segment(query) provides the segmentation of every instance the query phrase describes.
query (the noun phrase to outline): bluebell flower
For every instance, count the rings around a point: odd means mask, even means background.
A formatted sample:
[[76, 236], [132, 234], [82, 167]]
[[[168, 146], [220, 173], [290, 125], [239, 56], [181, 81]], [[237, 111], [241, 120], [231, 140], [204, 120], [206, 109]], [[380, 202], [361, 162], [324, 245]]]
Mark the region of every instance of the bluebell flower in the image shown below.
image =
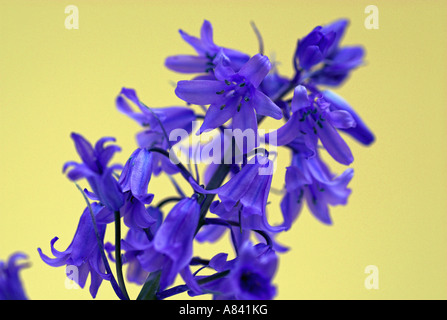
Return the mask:
[[317, 154], [316, 156], [309, 158], [303, 153], [299, 151], [307, 148], [300, 142], [296, 142], [293, 152], [291, 165], [286, 169], [285, 184], [286, 193], [281, 202], [281, 209], [284, 219], [283, 226], [288, 230], [301, 212], [304, 201], [314, 216], [320, 221], [325, 224], [332, 224], [332, 220], [330, 216], [330, 206], [346, 204], [351, 191], [347, 186], [353, 177], [353, 168], [346, 169], [341, 175], [335, 176]]
[[332, 91], [328, 90], [323, 90], [322, 95], [327, 102], [330, 103], [330, 109], [335, 111], [336, 110], [344, 111], [349, 113], [353, 118], [357, 126], [346, 128], [340, 128], [340, 130], [348, 134], [361, 143], [365, 145], [371, 145], [375, 140], [375, 136], [371, 129], [370, 129], [354, 109], [350, 106], [348, 102], [340, 96]]
[[127, 265], [127, 280], [130, 282], [136, 283], [141, 285], [144, 284], [149, 272], [144, 270], [138, 258], [137, 258], [149, 244], [162, 222], [162, 213], [157, 207], [148, 207], [147, 210], [148, 215], [156, 222], [146, 230], [139, 228], [129, 228], [126, 237], [122, 241], [122, 248], [125, 252], [123, 258], [123, 263]]
[[352, 70], [362, 65], [365, 51], [361, 46], [345, 46], [336, 51], [333, 56], [327, 58], [322, 67], [311, 74], [310, 78], [313, 83], [318, 85], [337, 86], [341, 84], [349, 75]]
[[121, 186], [123, 192], [130, 192], [133, 197], [145, 204], [150, 204], [154, 196], [152, 193], [148, 193], [148, 187], [152, 174], [152, 168], [153, 154], [146, 149], [142, 148], [137, 148], [132, 154], [126, 163], [122, 171], [119, 179], [119, 183]]
[[[142, 229], [151, 227], [156, 221], [148, 213], [145, 205], [150, 204], [154, 198], [153, 194], [148, 192], [148, 186], [151, 179], [152, 171], [152, 153], [145, 149], [137, 148], [132, 154], [124, 166], [119, 178], [119, 184], [124, 195], [124, 203], [120, 209], [120, 216], [124, 218], [124, 224], [130, 228], [138, 228]], [[105, 208], [97, 217], [97, 222], [107, 224], [115, 221], [114, 212]], [[95, 195], [86, 191], [87, 195], [93, 200], [99, 200]]]
[[71, 161], [64, 164], [63, 171], [64, 172], [71, 167], [67, 175], [70, 180], [75, 181], [86, 178], [94, 194], [99, 200], [103, 204], [112, 211], [118, 211], [124, 203], [124, 196], [118, 183], [112, 173], [116, 170], [121, 169], [120, 165], [107, 166], [115, 152], [122, 150], [116, 145], [103, 146], [107, 142], [116, 140], [111, 137], [102, 138], [96, 143], [94, 148], [84, 137], [76, 133], [72, 133], [71, 136], [75, 144], [76, 149], [83, 163], [78, 163]]
[[298, 42], [295, 54], [295, 59], [297, 59], [299, 66], [305, 70], [309, 70], [316, 65], [322, 62], [325, 62], [330, 59], [335, 55], [349, 22], [345, 19], [340, 19], [324, 26], [317, 26], [306, 36], [298, 41]]
[[[363, 60], [365, 53], [364, 47], [358, 46], [339, 46], [349, 22], [345, 19], [339, 19], [332, 23], [325, 26], [319, 26], [315, 28], [304, 38], [298, 42], [296, 53], [296, 58], [299, 64], [304, 70], [309, 71], [304, 77], [309, 79], [313, 84], [317, 85], [338, 86], [346, 79], [351, 71], [363, 64]], [[315, 66], [321, 63], [320, 67], [310, 70]]]
[[[329, 154], [338, 162], [345, 165], [349, 165], [354, 159], [351, 150], [339, 133], [337, 129], [347, 129], [354, 128], [357, 124], [352, 114], [353, 110], [347, 111], [347, 110], [331, 108], [331, 105], [320, 92], [308, 94], [306, 86], [299, 85], [295, 88], [293, 97], [291, 103], [291, 108], [292, 114], [286, 124], [275, 131], [276, 141], [276, 145], [281, 146], [292, 142], [295, 138], [300, 137], [309, 150], [314, 154], [317, 153], [318, 141], [320, 141]], [[269, 141], [269, 136], [273, 133], [268, 133], [265, 140]]]
[[[169, 137], [172, 131], [176, 129], [182, 129], [189, 133], [191, 132], [193, 123], [196, 119], [196, 115], [192, 109], [178, 106], [159, 108], [148, 108], [140, 101], [135, 90], [127, 88], [123, 88], [116, 100], [116, 104], [119, 111], [125, 114], [134, 120], [140, 125], [146, 129], [138, 133], [136, 137], [139, 148], [147, 148], [158, 147], [166, 150], [180, 141], [169, 141]], [[176, 174], [179, 170], [170, 160], [159, 154], [153, 154], [152, 161], [153, 166], [152, 170], [154, 175], [159, 175], [161, 171], [171, 174]], [[134, 110], [129, 103], [130, 102], [136, 106], [139, 112]]]
[[271, 226], [268, 222], [266, 211], [267, 202], [270, 190], [274, 165], [272, 161], [266, 156], [258, 154], [249, 160], [247, 164], [225, 184], [216, 189], [206, 190], [192, 181], [190, 182], [195, 190], [203, 194], [217, 194], [221, 201], [225, 211], [229, 212], [237, 209], [242, 228], [264, 230], [270, 232], [278, 232], [283, 230], [283, 227]]
[[215, 70], [216, 80], [191, 80], [179, 81], [175, 90], [176, 95], [181, 99], [191, 104], [204, 105], [210, 105], [207, 111], [203, 122], [197, 134], [217, 128], [232, 118], [232, 126], [233, 130], [238, 129], [244, 131], [248, 129], [255, 133], [257, 132], [257, 123], [256, 114], [267, 116], [277, 119], [282, 119], [282, 110], [261, 91], [257, 89], [272, 67], [269, 60], [266, 56], [259, 54], [254, 55], [237, 73], [232, 69], [226, 57], [221, 53], [219, 57], [221, 60]]
[[274, 298], [277, 292], [276, 288], [272, 283], [278, 264], [278, 258], [276, 253], [268, 246], [261, 243], [254, 245], [249, 240], [242, 244], [237, 257], [233, 260], [227, 261], [227, 254], [221, 253], [212, 258], [209, 265], [217, 271], [221, 272], [229, 270], [229, 274], [225, 277], [205, 285], [201, 289], [216, 292], [213, 299], [226, 300], [270, 300]]
[[[157, 230], [152, 241], [145, 244], [141, 244], [138, 248], [141, 252], [137, 256], [142, 268], [149, 272], [153, 272], [161, 270], [160, 289], [164, 289], [173, 283], [178, 273], [189, 283], [190, 276], [189, 263], [192, 257], [194, 236], [198, 225], [200, 213], [200, 207], [195, 196], [191, 198], [185, 198], [177, 203], [171, 210], [163, 222]], [[195, 284], [191, 284], [192, 287], [196, 288]]]
[[19, 260], [27, 259], [28, 257], [24, 253], [18, 252], [10, 256], [7, 261], [0, 261], [0, 300], [28, 300], [22, 281], [19, 274], [22, 269], [28, 267], [30, 263], [18, 263]]
[[299, 66], [305, 70], [309, 70], [310, 69], [324, 60], [331, 51], [334, 45], [335, 40], [336, 36], [336, 32], [331, 28], [325, 28], [321, 26], [317, 26], [305, 37], [299, 40], [297, 46], [295, 57], [298, 61]]
[[188, 34], [182, 30], [179, 31], [182, 38], [185, 41], [194, 48], [198, 55], [177, 55], [168, 57], [165, 61], [166, 67], [174, 71], [182, 73], [207, 73], [212, 72], [215, 65], [215, 58], [221, 49], [230, 60], [232, 68], [237, 71], [249, 60], [249, 56], [236, 50], [218, 46], [213, 42], [213, 31], [211, 23], [209, 21], [205, 20], [202, 25], [200, 34], [200, 38], [195, 37]]
[[[53, 267], [67, 266], [67, 268], [72, 266], [76, 267], [78, 271], [76, 276], [73, 276], [73, 280], [82, 288], [85, 286], [88, 275], [90, 274], [91, 283], [89, 290], [94, 299], [103, 280], [111, 280], [111, 274], [106, 274], [105, 266], [102, 258], [99, 244], [96, 236], [90, 211], [88, 206], [83, 212], [80, 218], [78, 226], [72, 241], [65, 251], [58, 251], [54, 246], [59, 237], [56, 237], [51, 240], [51, 251], [54, 257], [53, 259], [44, 254], [39, 247], [38, 252], [42, 260], [47, 264]], [[106, 229], [106, 225], [97, 223], [97, 227], [98, 233], [101, 243], [103, 243]], [[94, 215], [97, 216], [105, 207], [95, 202], [90, 205]]]

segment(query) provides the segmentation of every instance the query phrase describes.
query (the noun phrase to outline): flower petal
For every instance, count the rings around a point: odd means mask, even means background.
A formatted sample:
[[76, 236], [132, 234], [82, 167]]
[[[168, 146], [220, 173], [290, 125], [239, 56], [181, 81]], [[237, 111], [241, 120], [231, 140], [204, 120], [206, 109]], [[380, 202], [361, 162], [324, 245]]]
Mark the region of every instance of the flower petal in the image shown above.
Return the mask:
[[306, 198], [306, 202], [309, 209], [314, 216], [320, 221], [325, 224], [330, 225], [333, 223], [329, 214], [329, 209], [327, 203], [318, 199], [313, 196], [313, 192], [314, 193], [320, 192], [318, 190], [314, 190], [313, 185], [310, 185], [305, 191], [304, 193]]
[[81, 135], [76, 133], [72, 133], [71, 136], [75, 144], [75, 149], [76, 147], [77, 152], [82, 160], [92, 171], [96, 172], [100, 171], [95, 161], [95, 152], [92, 146], [89, 141], [88, 141]]
[[227, 101], [225, 105], [220, 104], [211, 104], [207, 111], [203, 122], [197, 133], [198, 134], [214, 129], [222, 125], [228, 121], [236, 113], [238, 100], [236, 96]]
[[302, 195], [300, 194], [300, 190], [295, 190], [286, 193], [281, 202], [280, 205], [284, 221], [283, 221], [282, 225], [286, 231], [290, 229], [293, 223], [297, 218], [301, 211], [303, 202], [302, 199]]
[[271, 68], [271, 64], [267, 56], [264, 56], [260, 54], [256, 54], [245, 64], [242, 67], [239, 71], [238, 74], [244, 77], [256, 88], [257, 88], [267, 75]]
[[303, 85], [299, 85], [295, 87], [294, 92], [294, 93], [291, 104], [291, 109], [294, 113], [303, 108], [311, 106], [310, 105], [310, 103], [306, 87], [302, 86]]
[[239, 109], [241, 110], [235, 112], [233, 117], [232, 124], [232, 131], [235, 138], [236, 145], [239, 150], [242, 154], [246, 154], [258, 146], [258, 140], [257, 121], [255, 112], [253, 108], [249, 105], [245, 104]]
[[[135, 197], [141, 201], [145, 200], [145, 197], [147, 194], [148, 185], [150, 181], [152, 173], [152, 153], [145, 149], [140, 149], [140, 152], [131, 160], [132, 164], [130, 180], [130, 189], [134, 197]], [[149, 198], [152, 200], [152, 197]]]
[[209, 59], [205, 57], [201, 56], [185, 55], [174, 55], [176, 56], [171, 56], [165, 59], [165, 66], [169, 69], [176, 72], [185, 73], [204, 73], [209, 67], [208, 62], [209, 64]]
[[375, 141], [375, 136], [360, 117], [350, 105], [341, 97], [332, 91], [327, 90], [322, 93], [324, 97], [331, 105], [334, 109], [339, 110], [344, 110], [350, 113], [356, 122], [356, 126], [353, 128], [343, 129], [343, 131], [347, 133], [363, 144], [368, 145]]
[[343, 110], [336, 110], [329, 113], [328, 116], [331, 123], [334, 127], [344, 129], [352, 128], [356, 126], [356, 123], [354, 119], [351, 114], [347, 111]]
[[224, 82], [211, 80], [184, 80], [178, 82], [175, 91], [176, 95], [181, 99], [189, 103], [193, 104], [202, 105], [206, 105], [211, 104], [219, 100], [221, 100], [222, 96], [220, 92], [225, 89], [226, 86]]
[[260, 91], [256, 90], [254, 94], [254, 95], [251, 96], [251, 100], [250, 104], [254, 107], [258, 115], [259, 114], [265, 116], [271, 117], [277, 120], [281, 119], [283, 116], [281, 109], [273, 102], [270, 98]]
[[313, 66], [323, 61], [324, 57], [318, 46], [314, 45], [310, 46], [309, 46], [303, 50], [303, 54], [300, 58], [300, 65], [306, 70], [310, 69]]
[[322, 126], [317, 129], [318, 135], [323, 145], [331, 156], [337, 161], [342, 164], [347, 165], [351, 164], [354, 160], [353, 156], [349, 147], [332, 125], [326, 122]]
[[204, 21], [201, 27], [200, 34], [201, 40], [204, 46], [204, 47], [211, 48], [215, 46], [214, 44], [213, 37], [213, 29], [211, 24], [208, 20], [204, 20]]
[[184, 41], [186, 42], [194, 48], [199, 55], [203, 55], [203, 57], [206, 53], [206, 48], [202, 42], [201, 39], [198, 38], [190, 35], [182, 30], [179, 30], [179, 32]]

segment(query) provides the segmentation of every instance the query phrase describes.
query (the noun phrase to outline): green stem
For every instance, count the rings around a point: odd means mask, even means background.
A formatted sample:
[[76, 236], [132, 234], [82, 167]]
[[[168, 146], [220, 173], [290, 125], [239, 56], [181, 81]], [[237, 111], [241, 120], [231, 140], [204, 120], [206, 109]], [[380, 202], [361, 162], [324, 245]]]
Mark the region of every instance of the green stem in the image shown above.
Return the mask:
[[119, 210], [114, 212], [115, 222], [115, 252], [116, 266], [116, 270], [118, 281], [119, 286], [126, 299], [129, 300], [129, 297], [126, 288], [123, 275], [122, 268], [121, 245], [121, 223], [120, 214]]

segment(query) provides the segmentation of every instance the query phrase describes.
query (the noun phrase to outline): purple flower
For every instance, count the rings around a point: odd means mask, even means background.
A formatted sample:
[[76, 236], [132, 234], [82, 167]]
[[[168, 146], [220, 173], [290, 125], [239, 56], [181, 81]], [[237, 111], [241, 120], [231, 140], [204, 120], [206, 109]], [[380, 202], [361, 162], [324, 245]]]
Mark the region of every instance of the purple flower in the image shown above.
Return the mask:
[[276, 287], [271, 283], [276, 272], [278, 263], [278, 258], [275, 252], [267, 245], [260, 243], [254, 246], [250, 241], [246, 241], [241, 247], [238, 255], [234, 260], [226, 261], [227, 255], [222, 253], [215, 256], [210, 262], [209, 266], [220, 272], [229, 270], [229, 274], [226, 277], [210, 283], [202, 288], [204, 289], [219, 292], [214, 295], [214, 299], [233, 300], [270, 300], [274, 298], [276, 294]]
[[[276, 138], [276, 145], [280, 146], [288, 144], [298, 137], [302, 139], [307, 148], [314, 154], [317, 152], [317, 145], [319, 140], [331, 156], [341, 164], [348, 165], [354, 160], [350, 148], [336, 129], [348, 129], [353, 128], [357, 125], [355, 119], [349, 111], [340, 109], [331, 108], [331, 104], [325, 100], [324, 96], [320, 93], [314, 93], [308, 94], [307, 90], [305, 86], [300, 85], [295, 88], [291, 104], [291, 110], [293, 113], [287, 123], [280, 128], [275, 132]], [[269, 133], [265, 139], [269, 141], [271, 133]]]
[[177, 55], [168, 57], [165, 62], [166, 67], [174, 71], [182, 73], [205, 73], [212, 72], [213, 68], [215, 67], [214, 60], [219, 51], [222, 50], [231, 62], [231, 66], [236, 72], [240, 69], [242, 65], [249, 60], [249, 56], [245, 54], [235, 50], [218, 46], [213, 42], [213, 31], [211, 23], [209, 21], [205, 20], [202, 25], [200, 34], [200, 38], [192, 36], [181, 30], [179, 31], [182, 38], [197, 51], [197, 55]]
[[[124, 203], [120, 210], [120, 216], [124, 218], [124, 224], [130, 228], [148, 228], [154, 224], [155, 220], [148, 213], [145, 205], [150, 204], [155, 196], [151, 193], [148, 193], [148, 185], [150, 181], [152, 173], [152, 153], [145, 149], [137, 148], [132, 154], [126, 163], [119, 178], [119, 184], [124, 195]], [[97, 217], [97, 222], [107, 224], [115, 221], [114, 212], [105, 208]], [[100, 200], [94, 195], [88, 194], [92, 200]]]
[[[116, 100], [116, 104], [118, 109], [142, 126], [149, 128], [137, 134], [137, 142], [140, 148], [147, 148], [158, 147], [166, 150], [171, 146], [175, 145], [178, 141], [169, 141], [169, 137], [172, 131], [176, 129], [182, 129], [189, 133], [192, 131], [192, 125], [196, 118], [194, 111], [190, 108], [173, 106], [174, 107], [156, 108], [149, 108], [142, 103], [133, 89], [123, 88]], [[174, 174], [178, 172], [178, 168], [162, 155], [155, 154], [152, 156], [153, 174], [156, 175], [163, 171], [169, 174]], [[128, 101], [129, 101], [138, 108], [139, 112], [133, 110]]]
[[154, 195], [148, 192], [148, 187], [152, 173], [152, 168], [153, 154], [146, 149], [142, 148], [137, 148], [132, 154], [126, 163], [119, 178], [119, 183], [121, 186], [123, 192], [130, 192], [133, 197], [145, 204], [149, 204], [152, 202]]
[[324, 98], [330, 105], [330, 109], [336, 111], [336, 110], [345, 111], [349, 113], [353, 118], [356, 124], [356, 127], [344, 128], [340, 129], [350, 135], [354, 138], [361, 143], [365, 145], [369, 145], [375, 141], [375, 137], [373, 133], [370, 129], [361, 118], [349, 104], [348, 102], [341, 97], [335, 93], [329, 90], [324, 90], [322, 94]]
[[347, 168], [340, 176], [334, 176], [330, 171], [326, 164], [322, 161], [318, 155], [312, 158], [308, 158], [298, 151], [293, 151], [291, 166], [287, 167], [285, 179], [285, 185], [286, 193], [281, 202], [281, 208], [284, 219], [284, 226], [288, 231], [299, 214], [305, 200], [312, 214], [320, 221], [326, 224], [332, 224], [329, 210], [329, 206], [340, 205], [346, 204], [351, 191], [347, 187], [353, 176], [353, 169]]
[[347, 78], [352, 70], [363, 64], [363, 58], [365, 54], [364, 49], [359, 46], [346, 46], [336, 51], [333, 56], [326, 59], [323, 67], [311, 74], [310, 78], [313, 83], [319, 85], [338, 86]]
[[189, 282], [190, 277], [190, 273], [188, 265], [192, 257], [193, 247], [193, 240], [198, 224], [200, 212], [200, 206], [195, 197], [191, 198], [186, 198], [180, 201], [174, 206], [156, 232], [152, 241], [146, 244], [141, 244], [138, 249], [142, 251], [137, 257], [143, 269], [149, 272], [162, 270], [160, 281], [160, 289], [162, 290], [173, 283], [177, 274], [180, 273], [185, 280]]
[[[90, 211], [87, 206], [80, 218], [78, 226], [72, 241], [65, 251], [59, 251], [54, 248], [54, 244], [59, 239], [56, 237], [51, 240], [51, 251], [55, 258], [51, 258], [44, 254], [40, 248], [38, 248], [39, 255], [44, 262], [53, 267], [67, 266], [67, 271], [72, 267], [76, 267], [77, 273], [73, 275], [73, 280], [82, 288], [84, 288], [89, 272], [91, 280], [90, 289], [90, 293], [94, 299], [103, 280], [110, 280], [111, 276], [105, 273], [105, 267], [101, 255], [101, 249], [98, 244]], [[97, 224], [98, 236], [103, 244], [106, 227], [105, 224]], [[94, 215], [96, 216], [105, 208], [97, 203], [92, 203], [91, 207]]]
[[21, 263], [23, 264], [16, 263], [20, 260], [29, 258], [24, 254], [19, 252], [15, 253], [9, 257], [8, 261], [0, 261], [0, 300], [27, 300], [28, 298], [25, 292], [22, 282], [20, 278], [19, 273], [22, 269], [27, 267], [30, 265], [27, 263]]
[[365, 50], [360, 46], [346, 46], [340, 47], [341, 40], [348, 25], [348, 21], [345, 19], [341, 19], [321, 28], [321, 32], [324, 34], [329, 34], [334, 33], [335, 37], [333, 42], [327, 51], [322, 61], [323, 65], [320, 69], [313, 71], [309, 76], [311, 83], [332, 86], [338, 86], [346, 79], [352, 70], [363, 64], [363, 58], [365, 54]]
[[112, 145], [104, 147], [104, 143], [116, 140], [111, 137], [101, 138], [96, 144], [94, 148], [84, 137], [72, 132], [71, 136], [75, 144], [76, 149], [83, 162], [81, 164], [71, 161], [64, 164], [63, 171], [64, 173], [69, 167], [73, 167], [69, 171], [67, 175], [70, 180], [75, 181], [85, 177], [90, 185], [94, 194], [99, 200], [103, 204], [112, 211], [118, 211], [124, 203], [123, 194], [117, 181], [113, 175], [113, 171], [122, 168], [118, 165], [113, 165], [108, 168], [108, 164], [115, 152], [122, 150], [118, 146]]
[[257, 229], [272, 232], [278, 232], [283, 230], [283, 228], [269, 225], [267, 220], [266, 209], [273, 173], [273, 162], [265, 156], [261, 155], [257, 155], [249, 160], [247, 164], [225, 184], [218, 188], [210, 190], [206, 190], [192, 181], [191, 182], [194, 189], [198, 192], [205, 194], [218, 194], [223, 207], [215, 210], [223, 210], [228, 213], [235, 209], [240, 217], [241, 227], [247, 229]]
[[265, 56], [258, 54], [254, 55], [237, 73], [232, 69], [227, 58], [221, 53], [219, 56], [220, 60], [215, 70], [216, 80], [199, 80], [179, 81], [175, 93], [179, 98], [189, 103], [200, 105], [210, 105], [206, 113], [203, 123], [197, 134], [219, 127], [232, 118], [232, 129], [239, 129], [243, 131], [250, 128], [253, 132], [257, 132], [257, 123], [256, 114], [267, 116], [277, 119], [282, 119], [282, 110], [261, 91], [257, 89], [262, 81], [270, 71], [271, 65], [269, 59]]
[[162, 221], [162, 213], [157, 207], [148, 207], [147, 211], [149, 215], [156, 223], [152, 224], [148, 230], [144, 230], [141, 228], [130, 228], [127, 233], [126, 238], [122, 242], [122, 248], [125, 252], [123, 262], [128, 265], [127, 272], [127, 280], [130, 282], [136, 283], [141, 285], [144, 284], [149, 272], [144, 270], [138, 258], [137, 258], [149, 244], [160, 225]]
[[300, 65], [303, 69], [308, 70], [319, 63], [323, 61], [331, 50], [332, 46], [333, 46], [336, 34], [333, 30], [330, 29], [328, 30], [320, 26], [313, 29], [307, 36], [300, 40], [298, 42], [296, 53], [296, 57]]

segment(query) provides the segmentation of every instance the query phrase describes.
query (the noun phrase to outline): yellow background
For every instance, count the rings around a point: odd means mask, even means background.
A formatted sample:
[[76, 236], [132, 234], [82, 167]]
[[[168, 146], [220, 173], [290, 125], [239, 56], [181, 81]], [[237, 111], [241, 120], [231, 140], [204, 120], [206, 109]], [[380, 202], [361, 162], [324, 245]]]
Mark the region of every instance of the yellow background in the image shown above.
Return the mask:
[[[291, 247], [291, 251], [281, 256], [275, 282], [279, 287], [277, 299], [445, 299], [447, 291], [446, 168], [446, 5], [444, 1], [202, 1], [0, 1], [0, 258], [4, 259], [17, 250], [29, 254], [32, 266], [21, 273], [28, 296], [32, 299], [91, 299], [87, 290], [69, 290], [65, 288], [64, 268], [52, 268], [42, 262], [37, 253], [37, 246], [49, 253], [49, 241], [56, 235], [60, 238], [56, 248], [64, 250], [71, 240], [85, 203], [77, 189], [60, 171], [64, 162], [78, 159], [69, 135], [73, 130], [93, 141], [104, 135], [114, 135], [124, 150], [114, 158], [123, 163], [135, 147], [134, 135], [140, 128], [115, 109], [114, 100], [122, 86], [135, 88], [146, 105], [156, 107], [182, 104], [174, 94], [172, 83], [188, 77], [164, 69], [164, 58], [169, 55], [192, 52], [191, 48], [180, 39], [178, 28], [198, 36], [203, 19], [209, 19], [213, 25], [216, 43], [252, 54], [257, 52], [258, 44], [250, 25], [253, 20], [263, 35], [266, 54], [280, 62], [279, 71], [285, 75], [292, 75], [291, 59], [297, 39], [307, 34], [314, 26], [345, 17], [352, 21], [342, 44], [363, 44], [367, 50], [366, 65], [356, 71], [344, 86], [336, 91], [349, 101], [376, 134], [377, 142], [367, 149], [346, 136], [353, 152], [355, 176], [350, 186], [353, 190], [347, 206], [332, 208], [333, 226], [322, 225], [305, 209], [290, 232], [279, 237], [280, 242]], [[364, 26], [365, 6], [375, 4], [379, 10], [379, 30], [367, 30]], [[79, 30], [65, 30], [65, 6], [75, 4], [79, 10]], [[364, 285], [368, 264], [379, 267], [379, 290], [367, 290]], [[159, 199], [173, 192], [166, 179], [153, 179], [150, 186]], [[102, 284], [97, 299], [114, 299], [114, 294], [107, 282]], [[223, 249], [203, 246], [204, 258]], [[276, 187], [282, 187], [283, 171], [279, 170], [274, 178]], [[139, 288], [130, 285], [130, 297], [136, 298]], [[286, 166], [288, 153], [280, 154], [279, 163]], [[271, 196], [272, 206], [278, 208], [279, 197]], [[331, 167], [339, 173], [344, 169], [331, 161]]]

